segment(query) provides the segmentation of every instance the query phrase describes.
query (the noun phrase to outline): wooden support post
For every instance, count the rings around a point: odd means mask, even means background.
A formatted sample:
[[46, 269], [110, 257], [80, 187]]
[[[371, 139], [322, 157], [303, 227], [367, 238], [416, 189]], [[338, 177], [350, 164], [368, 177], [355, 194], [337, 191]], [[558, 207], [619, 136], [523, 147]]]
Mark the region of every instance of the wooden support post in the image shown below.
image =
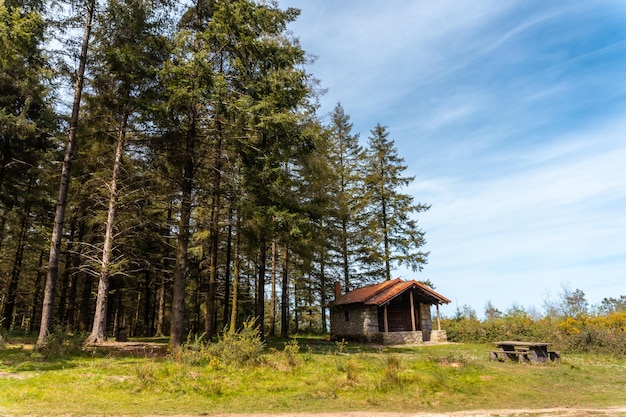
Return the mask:
[[439, 303], [437, 303], [436, 306], [437, 321], [437, 325], [438, 331], [441, 331], [440, 316]]
[[388, 306], [386, 303], [384, 306], [384, 332], [387, 333], [388, 331]]
[[412, 331], [415, 332], [416, 330], [415, 315], [415, 311], [414, 300], [413, 291], [410, 291], [410, 303], [411, 315], [411, 319]]

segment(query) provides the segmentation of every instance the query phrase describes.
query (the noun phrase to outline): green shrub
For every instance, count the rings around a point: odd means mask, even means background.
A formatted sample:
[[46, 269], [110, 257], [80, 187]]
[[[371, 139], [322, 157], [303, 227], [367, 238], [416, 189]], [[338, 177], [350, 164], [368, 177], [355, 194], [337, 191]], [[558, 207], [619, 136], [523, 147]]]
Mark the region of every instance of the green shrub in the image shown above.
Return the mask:
[[335, 360], [336, 367], [338, 371], [346, 374], [347, 381], [351, 383], [355, 383], [358, 379], [362, 369], [357, 360], [351, 356], [347, 357], [342, 357]]
[[211, 360], [211, 353], [207, 343], [204, 339], [204, 335], [196, 336], [192, 340], [190, 335], [186, 343], [179, 347], [175, 348], [172, 352], [172, 356], [176, 362], [177, 362], [189, 365], [197, 365], [202, 364]]
[[300, 348], [297, 339], [292, 339], [286, 343], [282, 353], [288, 365], [292, 367], [299, 365], [300, 361], [299, 354]]
[[400, 356], [392, 354], [386, 354], [382, 360], [382, 377], [378, 384], [377, 389], [382, 390], [396, 388], [401, 388], [403, 385], [403, 380], [401, 376], [402, 364], [402, 360]]
[[300, 349], [299, 345], [296, 339], [291, 339], [290, 341], [285, 343], [282, 352], [272, 347], [269, 351], [269, 354], [263, 355], [263, 363], [276, 369], [282, 371], [289, 371], [299, 366], [301, 362], [299, 353]]
[[442, 328], [446, 329], [447, 336], [449, 341], [453, 342], [482, 343], [486, 341], [486, 331], [479, 319], [462, 317], [463, 318], [447, 319], [442, 319]]
[[575, 318], [569, 317], [562, 320], [558, 323], [559, 338], [558, 338], [561, 349], [571, 352], [592, 353], [603, 353], [617, 355], [621, 355], [626, 354], [626, 314], [619, 312], [603, 316], [594, 317], [582, 316]]
[[38, 350], [46, 359], [60, 359], [67, 358], [84, 354], [85, 352], [83, 344], [85, 338], [84, 335], [76, 334], [66, 331], [64, 327], [60, 326], [56, 326], [52, 332], [47, 337], [45, 345], [39, 347]]
[[239, 331], [233, 332], [226, 331], [221, 334], [217, 342], [207, 345], [207, 353], [220, 359], [225, 365], [253, 365], [259, 363], [265, 346], [255, 319], [243, 323], [243, 327]]
[[489, 343], [500, 340], [541, 341], [552, 343], [551, 348], [560, 351], [576, 353], [604, 353], [616, 355], [626, 354], [626, 312], [618, 311], [596, 316], [589, 316], [585, 314], [580, 314], [573, 316], [548, 316], [541, 318], [532, 318], [523, 308], [514, 307], [501, 316], [492, 317], [482, 322], [473, 316], [458, 315], [454, 319], [442, 319], [442, 326], [447, 330], [448, 340], [452, 342], [473, 343]]

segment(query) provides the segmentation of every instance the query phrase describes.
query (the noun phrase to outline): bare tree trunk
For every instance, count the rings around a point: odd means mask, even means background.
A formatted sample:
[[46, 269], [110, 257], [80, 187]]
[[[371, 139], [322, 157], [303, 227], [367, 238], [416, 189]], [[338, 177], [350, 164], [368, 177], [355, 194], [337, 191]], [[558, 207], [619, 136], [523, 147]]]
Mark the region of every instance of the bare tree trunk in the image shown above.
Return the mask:
[[75, 86], [73, 103], [68, 135], [63, 163], [58, 197], [52, 234], [50, 251], [42, 311], [40, 329], [36, 346], [44, 346], [53, 323], [54, 302], [58, 270], [59, 256], [65, 212], [70, 179], [71, 165], [79, 117], [79, 109], [84, 82], [84, 78], [92, 21], [95, 11], [95, 0], [90, 0], [87, 6], [87, 12], [76, 82]]
[[100, 268], [100, 274], [92, 332], [84, 343], [93, 344], [101, 343], [107, 340], [107, 314], [109, 283], [112, 251], [113, 247], [115, 223], [115, 218], [117, 209], [118, 191], [118, 183], [121, 167], [126, 135], [126, 129], [129, 116], [129, 112], [127, 110], [123, 115], [120, 124], [116, 146], [112, 177], [109, 186], [109, 200], [106, 225], [105, 230], [105, 235]]

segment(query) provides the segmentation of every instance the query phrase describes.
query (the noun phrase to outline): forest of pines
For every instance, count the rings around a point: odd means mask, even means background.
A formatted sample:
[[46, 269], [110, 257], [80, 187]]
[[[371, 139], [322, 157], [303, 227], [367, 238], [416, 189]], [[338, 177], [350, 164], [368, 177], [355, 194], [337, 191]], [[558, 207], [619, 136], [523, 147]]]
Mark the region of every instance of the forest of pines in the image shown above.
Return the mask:
[[387, 128], [373, 121], [367, 140], [361, 140], [340, 103], [330, 115], [318, 115], [319, 81], [306, 71], [309, 58], [287, 26], [299, 16], [296, 9], [282, 9], [273, 1], [80, 0], [76, 1], [0, 0], [0, 291], [0, 326], [12, 331], [38, 334], [40, 346], [56, 326], [88, 334], [88, 341], [96, 344], [123, 331], [132, 336], [169, 336], [171, 345], [179, 346], [190, 333], [211, 338], [228, 326], [235, 327], [256, 316], [262, 334], [286, 336], [297, 331], [326, 332], [333, 282], [339, 281], [344, 289], [393, 278], [393, 270], [402, 264], [418, 272], [427, 260], [424, 235], [417, 224], [417, 214], [429, 208], [404, 192], [412, 180]]

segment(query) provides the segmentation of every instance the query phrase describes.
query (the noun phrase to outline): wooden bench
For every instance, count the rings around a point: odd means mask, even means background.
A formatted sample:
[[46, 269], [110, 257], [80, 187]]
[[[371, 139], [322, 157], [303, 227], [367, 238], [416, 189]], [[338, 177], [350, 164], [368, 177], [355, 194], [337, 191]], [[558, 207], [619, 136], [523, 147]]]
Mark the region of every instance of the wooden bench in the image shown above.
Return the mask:
[[558, 361], [560, 358], [560, 353], [556, 351], [549, 351], [548, 347], [551, 343], [539, 342], [513, 341], [501, 341], [495, 343], [499, 350], [492, 350], [488, 351], [491, 360], [505, 361], [506, 360], [521, 362], [538, 362], [543, 363], [549, 361]]
[[560, 352], [554, 351], [548, 351], [548, 355], [550, 360], [553, 361], [559, 361], [560, 359]]
[[[532, 361], [529, 356], [530, 352], [529, 350], [518, 350], [514, 351], [500, 350], [496, 350], [487, 352], [490, 354], [490, 359], [494, 361], [496, 360], [500, 361], [511, 360], [515, 360], [523, 362], [526, 361]], [[553, 362], [560, 360], [560, 352], [556, 351], [548, 351], [548, 359]]]
[[497, 360], [502, 362], [506, 360], [515, 360], [519, 362], [529, 361], [528, 355], [530, 351], [526, 350], [517, 350], [513, 351], [507, 350], [494, 350], [492, 351], [488, 351], [490, 355], [490, 359], [494, 361]]

